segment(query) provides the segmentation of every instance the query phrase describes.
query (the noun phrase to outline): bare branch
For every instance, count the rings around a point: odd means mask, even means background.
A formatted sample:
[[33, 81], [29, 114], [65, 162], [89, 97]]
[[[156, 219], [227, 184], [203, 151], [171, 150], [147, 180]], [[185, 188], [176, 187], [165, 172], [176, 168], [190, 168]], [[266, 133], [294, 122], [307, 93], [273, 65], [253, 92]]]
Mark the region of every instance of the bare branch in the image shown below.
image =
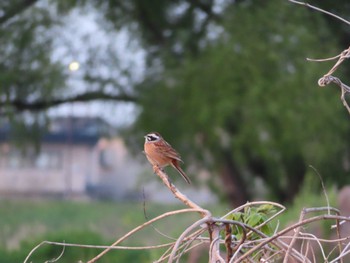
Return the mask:
[[[350, 56], [350, 46], [349, 48], [343, 51], [338, 55], [332, 58], [320, 59], [314, 60], [316, 59], [307, 59], [310, 61], [320, 62], [332, 60], [336, 58], [338, 58], [338, 59], [334, 66], [330, 69], [328, 73], [318, 80], [318, 84], [321, 88], [333, 82], [341, 88], [341, 94], [340, 98], [343, 104], [348, 111], [349, 115], [350, 113], [350, 108], [345, 98], [346, 94], [350, 92], [350, 87], [344, 84], [339, 78], [332, 76], [332, 75], [343, 62], [344, 60], [349, 58]], [[315, 10], [326, 14], [336, 18], [349, 25], [350, 25], [350, 22], [332, 13], [319, 8], [314, 6], [307, 3], [294, 0], [287, 0], [293, 3], [306, 6]]]
[[95, 262], [103, 256], [108, 252], [114, 247], [125, 240], [130, 236], [144, 228], [152, 223], [164, 218], [170, 216], [177, 214], [183, 213], [194, 212], [201, 212], [202, 210], [203, 209], [197, 210], [199, 209], [183, 209], [181, 210], [173, 211], [165, 213], [157, 217], [152, 219], [141, 225], [135, 228], [134, 229], [123, 236], [116, 241], [106, 249], [92, 259], [88, 261], [88, 263], [92, 263]]
[[271, 241], [280, 237], [286, 233], [303, 225], [306, 225], [313, 222], [323, 220], [344, 220], [348, 222], [350, 222], [350, 218], [349, 217], [334, 215], [319, 215], [321, 216], [317, 216], [307, 219], [304, 220], [284, 229], [277, 233], [273, 236], [265, 240], [256, 246], [255, 246], [249, 250], [243, 255], [235, 261], [233, 262], [241, 262], [254, 252], [259, 250], [260, 249], [265, 245], [271, 242]]
[[309, 4], [308, 3], [294, 0], [287, 0], [289, 1], [296, 4], [303, 5], [310, 8], [320, 12], [324, 13], [328, 15], [336, 18], [337, 19], [338, 19], [347, 24], [350, 25], [350, 22], [332, 13], [322, 9]]
[[4, 10], [4, 15], [0, 17], [0, 24], [2, 24], [6, 22], [13, 17], [20, 14], [28, 8], [29, 8], [39, 0], [24, 0], [20, 2], [15, 4], [16, 5], [11, 4], [9, 9], [8, 10]]
[[137, 98], [135, 96], [124, 94], [110, 94], [99, 91], [91, 91], [93, 92], [88, 92], [65, 98], [60, 98], [44, 100], [38, 100], [31, 102], [26, 101], [19, 99], [15, 99], [13, 100], [0, 102], [0, 109], [6, 109], [6, 106], [12, 106], [18, 112], [27, 111], [25, 110], [35, 111], [39, 111], [47, 109], [56, 106], [67, 103], [80, 102], [86, 102], [100, 100], [104, 100], [126, 102], [137, 102]]
[[349, 93], [350, 93], [350, 87], [345, 84], [338, 78], [331, 75], [327, 75], [327, 74], [321, 78], [318, 82], [321, 87], [325, 86], [331, 83], [335, 83], [337, 85], [341, 88], [341, 94], [340, 98], [343, 104], [350, 114], [350, 108], [345, 98], [346, 94]]
[[180, 245], [184, 240], [185, 238], [188, 234], [189, 233], [196, 228], [202, 225], [202, 224], [206, 224], [208, 222], [208, 218], [205, 217], [197, 221], [185, 230], [180, 236], [175, 243], [175, 244], [170, 255], [168, 262], [172, 262], [174, 260], [176, 252], [177, 252]]
[[156, 167], [153, 167], [155, 172], [162, 180], [165, 185], [169, 188], [176, 198], [183, 202], [185, 205], [193, 209], [200, 211], [202, 217], [211, 217], [211, 213], [209, 211], [202, 208], [197, 204], [192, 201], [188, 198], [175, 187], [175, 185], [170, 182], [168, 177], [159, 167], [155, 166]]

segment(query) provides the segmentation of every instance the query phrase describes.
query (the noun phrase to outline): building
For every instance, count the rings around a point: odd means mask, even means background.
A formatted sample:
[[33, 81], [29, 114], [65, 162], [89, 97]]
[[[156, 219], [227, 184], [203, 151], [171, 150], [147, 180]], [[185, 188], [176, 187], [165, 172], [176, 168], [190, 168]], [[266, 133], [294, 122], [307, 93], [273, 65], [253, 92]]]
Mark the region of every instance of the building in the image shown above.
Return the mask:
[[45, 196], [75, 198], [92, 197], [120, 199], [138, 196], [133, 192], [137, 174], [142, 166], [136, 162], [130, 164], [131, 160], [122, 140], [109, 138], [110, 128], [101, 118], [60, 117], [53, 120], [46, 131], [41, 134], [40, 145], [40, 150], [36, 152], [35, 147], [15, 147], [11, 140], [11, 126], [7, 123], [0, 126], [0, 196]]

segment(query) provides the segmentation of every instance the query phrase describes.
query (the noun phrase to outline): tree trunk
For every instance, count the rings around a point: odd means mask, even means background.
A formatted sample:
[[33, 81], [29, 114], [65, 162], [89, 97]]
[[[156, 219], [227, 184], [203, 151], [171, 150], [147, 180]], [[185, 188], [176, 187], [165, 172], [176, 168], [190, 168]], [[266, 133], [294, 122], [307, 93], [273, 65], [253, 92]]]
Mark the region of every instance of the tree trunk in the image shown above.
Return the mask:
[[239, 172], [230, 152], [226, 151], [222, 154], [223, 160], [223, 164], [220, 170], [220, 174], [223, 184], [223, 190], [230, 203], [234, 208], [247, 202], [248, 198], [248, 192], [245, 184], [240, 173]]
[[285, 166], [288, 173], [288, 185], [285, 190], [285, 196], [284, 200], [280, 200], [282, 201], [291, 202], [298, 193], [303, 183], [305, 178], [306, 168], [304, 161], [301, 155], [297, 154], [285, 161]]

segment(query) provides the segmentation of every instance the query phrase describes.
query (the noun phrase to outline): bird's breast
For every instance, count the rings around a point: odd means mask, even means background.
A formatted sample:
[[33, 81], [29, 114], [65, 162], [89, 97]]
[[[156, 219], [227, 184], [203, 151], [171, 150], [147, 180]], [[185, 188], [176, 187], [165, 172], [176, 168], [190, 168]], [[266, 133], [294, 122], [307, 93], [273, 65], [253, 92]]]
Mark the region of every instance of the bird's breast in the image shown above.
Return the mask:
[[147, 158], [152, 165], [157, 165], [161, 167], [164, 167], [170, 164], [171, 160], [172, 159], [168, 157], [163, 153], [162, 153], [157, 145], [151, 143], [147, 143], [144, 145], [144, 149]]

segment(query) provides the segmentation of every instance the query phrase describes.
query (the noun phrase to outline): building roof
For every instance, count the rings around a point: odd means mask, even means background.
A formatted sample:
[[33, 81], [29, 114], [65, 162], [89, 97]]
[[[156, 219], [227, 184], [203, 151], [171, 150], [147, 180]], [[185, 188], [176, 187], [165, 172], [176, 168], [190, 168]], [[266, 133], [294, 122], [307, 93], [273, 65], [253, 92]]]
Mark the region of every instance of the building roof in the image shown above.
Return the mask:
[[[83, 144], [92, 145], [96, 144], [99, 138], [110, 135], [111, 127], [105, 121], [100, 118], [94, 117], [72, 117], [57, 117], [52, 119], [47, 127], [42, 129], [39, 133], [41, 142], [57, 143], [64, 144], [64, 143], [71, 144]], [[13, 135], [14, 134], [10, 123], [6, 122], [0, 124], [0, 141], [10, 141]]]

